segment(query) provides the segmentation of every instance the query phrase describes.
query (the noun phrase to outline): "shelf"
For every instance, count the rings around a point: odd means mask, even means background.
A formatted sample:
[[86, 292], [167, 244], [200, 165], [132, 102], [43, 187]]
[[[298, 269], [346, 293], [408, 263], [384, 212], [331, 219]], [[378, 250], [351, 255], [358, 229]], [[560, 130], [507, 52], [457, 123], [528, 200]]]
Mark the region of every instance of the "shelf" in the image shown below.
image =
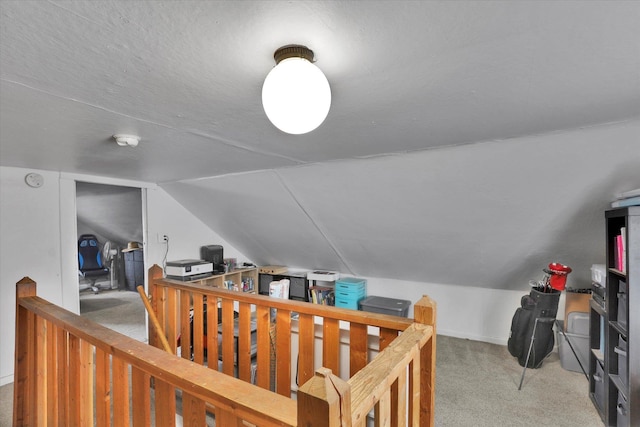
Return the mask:
[[617, 321], [609, 321], [610, 326], [618, 333], [626, 338], [627, 338], [627, 331], [626, 327], [624, 327]]
[[605, 316], [606, 314], [606, 309], [595, 301], [596, 300], [592, 299], [590, 301], [590, 308], [595, 311], [595, 312], [601, 316]]
[[[635, 339], [639, 337], [636, 329], [640, 324], [640, 311], [628, 308], [640, 306], [640, 257], [640, 206], [606, 210], [605, 214], [606, 272], [607, 283], [604, 291], [605, 309], [592, 301], [590, 305], [590, 344], [592, 348], [590, 356], [589, 387], [590, 397], [604, 421], [604, 425], [621, 427], [640, 426], [640, 388], [633, 386], [640, 381], [640, 355], [637, 351]], [[626, 357], [616, 353], [615, 349], [619, 344], [620, 336], [627, 341]], [[614, 267], [618, 265], [618, 256], [625, 256], [626, 272]], [[604, 349], [600, 350], [597, 342], [604, 332]], [[619, 251], [619, 236], [624, 236], [623, 245], [626, 251]], [[604, 331], [598, 328], [597, 322], [604, 318], [605, 326]], [[625, 412], [617, 410], [619, 404], [624, 405]], [[601, 375], [604, 381], [600, 383], [596, 377]], [[618, 396], [625, 397], [620, 404]], [[623, 298], [619, 297], [621, 292], [627, 295]]]
[[620, 378], [620, 376], [615, 374], [610, 374], [609, 377], [611, 381], [615, 386], [618, 391], [625, 397], [625, 401], [628, 397], [628, 392], [627, 388]]
[[594, 355], [599, 362], [604, 363], [604, 355], [600, 349], [596, 349], [594, 348], [592, 349], [591, 350], [592, 354]]
[[[258, 275], [257, 268], [253, 267], [236, 269], [226, 273], [218, 274], [197, 280], [189, 281], [191, 283], [198, 283], [206, 286], [210, 286], [223, 289], [227, 289], [225, 285], [225, 281], [232, 281], [238, 288], [237, 292], [242, 292], [256, 294], [258, 290]], [[245, 291], [241, 288], [243, 278], [251, 278], [253, 281], [253, 289]]]
[[626, 278], [627, 275], [626, 272], [624, 272], [614, 268], [608, 268], [609, 272], [614, 274], [615, 275], [620, 277], [621, 278]]

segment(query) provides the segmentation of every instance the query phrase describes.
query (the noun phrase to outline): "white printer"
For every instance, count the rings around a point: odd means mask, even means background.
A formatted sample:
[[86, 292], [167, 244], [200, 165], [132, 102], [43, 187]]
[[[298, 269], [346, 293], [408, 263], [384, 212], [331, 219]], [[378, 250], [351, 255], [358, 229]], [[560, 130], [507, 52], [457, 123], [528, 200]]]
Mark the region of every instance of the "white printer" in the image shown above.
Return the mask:
[[191, 259], [182, 259], [184, 260], [168, 261], [166, 264], [166, 272], [167, 278], [185, 281], [190, 280], [195, 280], [213, 275], [213, 263], [201, 260]]

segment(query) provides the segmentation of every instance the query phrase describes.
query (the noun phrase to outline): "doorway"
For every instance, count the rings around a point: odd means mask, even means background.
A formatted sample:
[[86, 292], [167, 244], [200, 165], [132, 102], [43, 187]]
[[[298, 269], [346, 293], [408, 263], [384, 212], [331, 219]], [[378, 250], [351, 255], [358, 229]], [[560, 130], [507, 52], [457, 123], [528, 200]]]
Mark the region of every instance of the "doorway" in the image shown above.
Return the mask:
[[[135, 288], [136, 284], [143, 284], [144, 268], [142, 244], [143, 240], [143, 221], [142, 192], [140, 188], [84, 182], [76, 182], [76, 211], [77, 239], [84, 237], [82, 245], [95, 245], [104, 270], [96, 271], [94, 277], [79, 277], [79, 286], [80, 314], [116, 331], [142, 341], [146, 340], [145, 315], [145, 308]], [[140, 282], [139, 268], [142, 268], [142, 282]]]

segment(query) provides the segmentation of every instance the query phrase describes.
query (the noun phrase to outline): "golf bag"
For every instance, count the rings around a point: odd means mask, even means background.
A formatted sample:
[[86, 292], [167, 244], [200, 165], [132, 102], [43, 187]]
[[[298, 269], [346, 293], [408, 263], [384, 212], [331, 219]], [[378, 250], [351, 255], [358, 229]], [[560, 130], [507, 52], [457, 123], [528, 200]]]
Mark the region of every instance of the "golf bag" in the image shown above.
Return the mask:
[[[557, 313], [560, 291], [553, 289], [542, 292], [533, 288], [530, 293], [521, 298], [521, 307], [517, 308], [512, 320], [510, 335], [508, 342], [508, 349], [511, 355], [517, 358], [520, 366], [525, 366], [526, 362], [528, 368], [539, 368], [543, 360], [553, 349], [555, 343], [554, 339], [553, 326]], [[535, 331], [535, 338], [527, 364], [527, 355], [528, 355], [536, 319], [539, 319]]]

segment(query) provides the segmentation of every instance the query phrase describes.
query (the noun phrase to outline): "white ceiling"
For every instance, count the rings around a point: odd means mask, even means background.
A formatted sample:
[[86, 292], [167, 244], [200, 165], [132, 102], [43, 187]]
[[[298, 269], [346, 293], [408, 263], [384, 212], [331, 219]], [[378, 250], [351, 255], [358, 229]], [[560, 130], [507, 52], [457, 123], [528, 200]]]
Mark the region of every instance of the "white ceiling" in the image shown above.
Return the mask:
[[[0, 20], [2, 165], [59, 170], [160, 182], [415, 150], [536, 134], [625, 119], [638, 114], [640, 91], [640, 6], [637, 2], [595, 1], [575, 2], [353, 1], [337, 2], [207, 1], [185, 2], [61, 1], [2, 1]], [[272, 53], [280, 46], [293, 43], [305, 44], [315, 51], [318, 66], [326, 73], [332, 88], [333, 102], [327, 121], [315, 132], [304, 136], [290, 136], [275, 129], [264, 116], [260, 97], [262, 81], [274, 64]], [[117, 147], [110, 136], [130, 132], [143, 138], [137, 150]]]
[[[489, 287], [515, 286], [492, 270], [513, 233], [526, 228], [528, 247], [509, 255], [509, 271], [529, 277], [551, 258], [572, 252], [553, 235], [559, 217], [589, 206], [595, 214], [568, 223], [574, 235], [589, 236], [580, 246], [601, 242], [600, 223], [594, 224], [614, 192], [640, 187], [638, 144], [636, 124], [626, 128], [618, 153], [602, 176], [586, 174], [585, 166], [610, 154], [592, 133], [580, 131], [612, 123], [634, 123], [640, 116], [640, 1], [315, 1], [153, 1], [0, 1], [0, 6], [0, 165], [90, 174], [159, 183], [193, 212], [258, 263], [276, 262], [313, 268], [334, 268], [354, 274]], [[333, 99], [327, 120], [315, 132], [300, 136], [285, 135], [267, 122], [260, 99], [262, 81], [274, 64], [274, 50], [291, 43], [308, 45], [331, 84]], [[524, 195], [548, 195], [549, 185], [559, 185], [581, 195], [571, 212], [531, 212]], [[573, 153], [558, 161], [557, 168], [572, 168], [570, 173], [539, 181], [539, 173], [556, 147], [588, 150], [576, 164]], [[128, 132], [142, 137], [138, 148], [117, 147], [111, 135]], [[476, 219], [471, 222], [450, 213], [464, 208], [453, 200], [472, 200]], [[585, 268], [603, 251], [600, 246], [586, 256], [565, 258]], [[456, 254], [472, 264], [462, 269], [450, 261], [436, 262], [447, 255]], [[556, 137], [575, 130], [589, 145]], [[594, 197], [593, 187], [580, 188], [579, 175], [601, 191]], [[483, 256], [459, 249], [486, 245]], [[309, 247], [291, 247], [295, 236], [302, 236]], [[500, 227], [486, 227], [506, 208]], [[495, 188], [501, 188], [512, 196], [508, 204]], [[251, 208], [270, 211], [270, 219]], [[488, 272], [477, 281], [478, 268]], [[228, 202], [212, 204], [214, 196]], [[457, 229], [453, 239], [445, 230]]]

